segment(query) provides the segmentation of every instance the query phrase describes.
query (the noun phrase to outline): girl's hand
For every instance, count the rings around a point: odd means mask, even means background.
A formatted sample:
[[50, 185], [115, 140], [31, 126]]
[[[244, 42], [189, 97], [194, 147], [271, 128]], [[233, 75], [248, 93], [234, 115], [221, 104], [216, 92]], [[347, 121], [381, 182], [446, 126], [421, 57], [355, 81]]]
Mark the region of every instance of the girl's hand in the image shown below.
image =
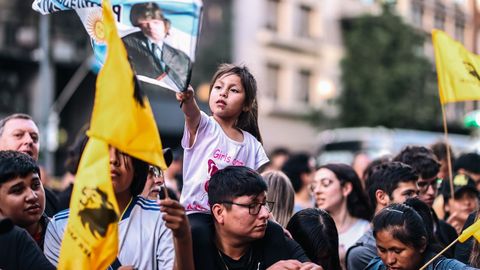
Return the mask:
[[190, 84], [188, 88], [186, 91], [182, 92], [177, 92], [176, 94], [176, 98], [179, 102], [184, 103], [192, 100], [194, 96], [194, 90], [192, 86]]
[[164, 200], [157, 200], [160, 206], [160, 209], [164, 214], [162, 218], [166, 223], [166, 227], [172, 230], [174, 237], [179, 239], [183, 239], [190, 236], [190, 225], [187, 216], [186, 216], [184, 207], [177, 201], [168, 198]]

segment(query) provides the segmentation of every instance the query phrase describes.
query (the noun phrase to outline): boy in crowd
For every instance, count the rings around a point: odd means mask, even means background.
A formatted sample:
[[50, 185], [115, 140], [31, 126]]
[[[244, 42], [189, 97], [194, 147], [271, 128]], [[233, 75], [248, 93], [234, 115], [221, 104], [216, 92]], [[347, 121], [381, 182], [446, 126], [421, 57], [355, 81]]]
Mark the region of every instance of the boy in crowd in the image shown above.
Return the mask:
[[[366, 190], [371, 204], [375, 209], [375, 214], [387, 206], [393, 203], [403, 203], [409, 198], [418, 196], [417, 181], [418, 177], [414, 169], [407, 165], [400, 162], [387, 162], [373, 167], [372, 172], [366, 182]], [[347, 252], [346, 259], [347, 269], [351, 270], [364, 269], [372, 259], [377, 256], [377, 251], [376, 244], [372, 229], [369, 229]]]
[[43, 244], [49, 218], [44, 214], [45, 206], [45, 195], [42, 183], [40, 179], [40, 170], [33, 158], [23, 153], [15, 151], [0, 151], [0, 215], [10, 219], [16, 225], [26, 230], [42, 250]]

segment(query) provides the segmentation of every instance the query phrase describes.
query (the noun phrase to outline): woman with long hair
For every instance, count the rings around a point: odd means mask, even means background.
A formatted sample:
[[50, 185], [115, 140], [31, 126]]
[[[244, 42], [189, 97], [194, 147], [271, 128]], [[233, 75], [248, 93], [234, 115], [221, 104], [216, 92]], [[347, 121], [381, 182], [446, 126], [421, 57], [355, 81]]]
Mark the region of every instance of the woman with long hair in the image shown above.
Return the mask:
[[339, 248], [340, 260], [343, 266], [346, 252], [368, 229], [372, 211], [362, 186], [359, 178], [351, 166], [344, 164], [327, 164], [322, 166], [315, 172], [314, 179], [311, 185], [311, 190], [315, 197], [316, 206], [327, 211], [335, 222], [339, 238]]
[[289, 179], [283, 172], [279, 171], [268, 171], [261, 174], [267, 184], [269, 192], [267, 194], [267, 201], [271, 201], [275, 202], [271, 213], [275, 221], [277, 221], [281, 226], [285, 228], [293, 213], [294, 201], [295, 192]]

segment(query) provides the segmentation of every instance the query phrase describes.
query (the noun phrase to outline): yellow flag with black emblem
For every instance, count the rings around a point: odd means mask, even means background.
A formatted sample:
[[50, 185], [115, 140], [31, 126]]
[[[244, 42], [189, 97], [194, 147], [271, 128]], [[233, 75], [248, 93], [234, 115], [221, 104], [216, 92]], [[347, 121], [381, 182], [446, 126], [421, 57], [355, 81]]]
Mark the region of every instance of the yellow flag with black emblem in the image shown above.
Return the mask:
[[116, 258], [118, 251], [118, 230], [119, 210], [111, 182], [110, 169], [109, 144], [122, 152], [156, 166], [166, 170], [160, 137], [148, 99], [140, 94], [135, 86], [133, 73], [127, 58], [127, 54], [123, 44], [117, 32], [110, 1], [103, 0], [103, 24], [107, 49], [107, 56], [104, 66], [99, 74], [96, 85], [96, 93], [90, 128], [88, 132], [89, 139], [81, 158], [71, 199], [69, 216], [61, 248], [58, 269], [106, 269]]
[[442, 31], [434, 29], [432, 33], [433, 44], [434, 48], [440, 98], [442, 104], [453, 102], [473, 100], [480, 100], [480, 56], [474, 54], [470, 52], [460, 43], [454, 40]]

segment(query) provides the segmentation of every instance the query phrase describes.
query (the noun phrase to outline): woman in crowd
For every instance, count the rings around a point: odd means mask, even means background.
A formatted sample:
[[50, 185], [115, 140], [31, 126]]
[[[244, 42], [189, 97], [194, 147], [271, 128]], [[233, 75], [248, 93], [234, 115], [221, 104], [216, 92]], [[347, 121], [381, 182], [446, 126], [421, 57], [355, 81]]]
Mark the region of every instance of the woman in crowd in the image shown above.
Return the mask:
[[289, 179], [283, 172], [279, 171], [268, 171], [261, 174], [268, 186], [269, 191], [267, 195], [267, 201], [271, 201], [275, 202], [271, 213], [275, 221], [277, 221], [281, 226], [285, 228], [288, 222], [291, 217], [293, 212], [294, 200], [294, 195], [295, 195], [293, 187]]
[[344, 265], [345, 255], [346, 251], [367, 231], [372, 213], [369, 203], [361, 185], [359, 178], [351, 166], [344, 164], [328, 164], [320, 167], [316, 172], [311, 186], [311, 190], [315, 197], [316, 206], [327, 211], [335, 222], [339, 238], [339, 252], [341, 264]]
[[[432, 258], [436, 255], [431, 246], [431, 234], [428, 233], [421, 216], [412, 208], [403, 204], [392, 204], [379, 212], [374, 218], [372, 222], [373, 226], [373, 233], [376, 240], [377, 250], [379, 257], [373, 259], [365, 269], [370, 270], [396, 269], [409, 270], [415, 270], [419, 269], [423, 266]], [[441, 256], [428, 265], [427, 270], [466, 270], [477, 269], [465, 265], [459, 261]]]
[[319, 209], [311, 208], [307, 208], [296, 213], [288, 222], [287, 229], [295, 240], [300, 244], [311, 261], [322, 266], [324, 270], [330, 270], [341, 269], [340, 265], [338, 249], [338, 233], [334, 221], [326, 211]]

